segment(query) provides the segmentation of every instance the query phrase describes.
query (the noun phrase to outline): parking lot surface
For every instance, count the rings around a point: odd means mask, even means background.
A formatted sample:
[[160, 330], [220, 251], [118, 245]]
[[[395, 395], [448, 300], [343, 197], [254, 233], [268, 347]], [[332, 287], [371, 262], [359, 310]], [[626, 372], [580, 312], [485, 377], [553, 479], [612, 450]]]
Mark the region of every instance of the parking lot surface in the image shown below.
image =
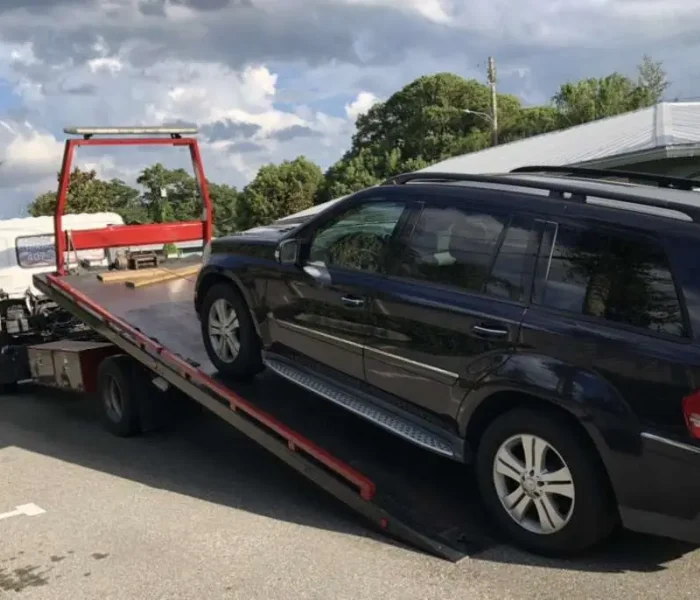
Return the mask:
[[700, 567], [700, 551], [686, 544], [622, 532], [606, 547], [575, 561], [547, 561], [501, 545], [453, 564], [406, 548], [375, 534], [343, 506], [225, 424], [206, 414], [194, 414], [166, 431], [131, 439], [117, 439], [103, 432], [90, 405], [82, 398], [28, 388], [19, 394], [0, 398], [0, 598], [35, 598], [44, 600], [185, 599], [408, 599], [689, 598], [695, 596]]

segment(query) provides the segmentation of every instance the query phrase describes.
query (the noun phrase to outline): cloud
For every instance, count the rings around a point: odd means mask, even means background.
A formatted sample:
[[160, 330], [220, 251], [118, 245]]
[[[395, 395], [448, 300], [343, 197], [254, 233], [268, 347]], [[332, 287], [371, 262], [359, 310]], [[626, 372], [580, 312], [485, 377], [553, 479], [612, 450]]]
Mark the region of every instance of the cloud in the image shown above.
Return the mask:
[[262, 126], [254, 123], [231, 120], [232, 119], [225, 119], [205, 125], [202, 130], [210, 142], [252, 137], [262, 129]]
[[[695, 28], [700, 19], [700, 4], [693, 0], [535, 0], [525, 3], [514, 0], [179, 0], [1, 0], [0, 5], [0, 118], [7, 127], [0, 127], [0, 156], [14, 167], [0, 166], [0, 188], [25, 203], [35, 190], [54, 185], [59, 164], [63, 125], [197, 124], [209, 179], [243, 186], [262, 164], [290, 159], [302, 153], [326, 168], [347, 150], [357, 117], [417, 76], [446, 70], [484, 80], [487, 55], [496, 56], [500, 91], [518, 94], [526, 102], [546, 102], [562, 82], [617, 71], [632, 73], [644, 52], [664, 61], [673, 84], [671, 96], [700, 96], [693, 60], [700, 44]], [[139, 169], [159, 159], [169, 166], [187, 165], [186, 153], [154, 151], [81, 151], [80, 159], [118, 177], [134, 178]], [[12, 91], [11, 102], [2, 100], [5, 89]]]
[[354, 121], [361, 115], [367, 112], [373, 105], [379, 101], [379, 98], [371, 92], [363, 91], [359, 93], [354, 101], [345, 105], [345, 112], [348, 118]]
[[62, 156], [63, 147], [52, 135], [37, 131], [28, 124], [21, 124], [0, 120], [0, 145], [3, 168], [2, 180], [4, 182], [10, 179], [15, 183], [28, 183], [37, 178], [49, 176], [57, 171], [56, 167]]
[[315, 130], [310, 127], [296, 124], [280, 130], [272, 134], [272, 138], [282, 142], [288, 142], [298, 138], [307, 137], [319, 137], [323, 135], [321, 132]]

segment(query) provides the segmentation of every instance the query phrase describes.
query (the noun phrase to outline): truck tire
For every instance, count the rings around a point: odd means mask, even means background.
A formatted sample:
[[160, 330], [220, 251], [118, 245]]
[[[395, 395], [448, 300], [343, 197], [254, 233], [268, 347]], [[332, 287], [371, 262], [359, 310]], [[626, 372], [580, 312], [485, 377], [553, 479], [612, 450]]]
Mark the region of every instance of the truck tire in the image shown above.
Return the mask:
[[143, 368], [130, 357], [126, 355], [116, 355], [105, 358], [98, 367], [97, 381], [97, 391], [100, 402], [102, 423], [109, 432], [120, 437], [128, 437], [141, 433], [141, 412], [149, 394], [157, 391], [145, 375]]
[[486, 507], [500, 528], [516, 545], [536, 554], [563, 557], [580, 553], [594, 546], [610, 535], [617, 521], [617, 513], [602, 464], [578, 431], [557, 414], [527, 409], [515, 409], [496, 418], [486, 429], [477, 448], [476, 471], [480, 492]]
[[223, 375], [239, 381], [249, 380], [261, 371], [263, 367], [261, 349], [261, 342], [258, 336], [248, 307], [237, 290], [227, 283], [218, 283], [208, 291], [202, 303], [200, 317], [202, 337], [208, 357], [219, 372]]

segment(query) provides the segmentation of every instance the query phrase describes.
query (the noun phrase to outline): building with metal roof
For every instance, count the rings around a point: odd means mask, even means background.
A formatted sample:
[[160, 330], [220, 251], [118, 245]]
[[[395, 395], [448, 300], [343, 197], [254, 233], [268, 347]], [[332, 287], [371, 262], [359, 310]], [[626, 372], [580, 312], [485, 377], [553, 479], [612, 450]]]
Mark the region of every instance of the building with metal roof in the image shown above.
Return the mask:
[[535, 164], [542, 165], [592, 166], [688, 177], [700, 177], [700, 102], [662, 102], [651, 107], [536, 136], [448, 159], [434, 164], [422, 170], [471, 173], [506, 172], [518, 167]]

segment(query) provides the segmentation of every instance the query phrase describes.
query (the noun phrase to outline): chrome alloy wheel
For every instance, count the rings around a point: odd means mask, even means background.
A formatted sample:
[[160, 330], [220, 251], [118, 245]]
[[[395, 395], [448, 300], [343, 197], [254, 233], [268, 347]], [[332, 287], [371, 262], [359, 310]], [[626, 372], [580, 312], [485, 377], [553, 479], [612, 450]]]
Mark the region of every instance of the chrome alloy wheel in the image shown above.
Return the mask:
[[572, 475], [568, 466], [557, 450], [545, 440], [537, 436], [526, 434], [519, 434], [509, 438], [499, 448], [494, 457], [493, 472], [493, 480], [497, 494], [503, 507], [512, 519], [527, 531], [537, 534], [546, 535], [557, 533], [565, 527], [573, 514], [575, 503], [575, 488]]
[[209, 312], [208, 329], [211, 344], [216, 354], [223, 362], [230, 363], [234, 362], [240, 351], [240, 326], [238, 316], [234, 308], [230, 302], [223, 298], [219, 298], [212, 305]]

